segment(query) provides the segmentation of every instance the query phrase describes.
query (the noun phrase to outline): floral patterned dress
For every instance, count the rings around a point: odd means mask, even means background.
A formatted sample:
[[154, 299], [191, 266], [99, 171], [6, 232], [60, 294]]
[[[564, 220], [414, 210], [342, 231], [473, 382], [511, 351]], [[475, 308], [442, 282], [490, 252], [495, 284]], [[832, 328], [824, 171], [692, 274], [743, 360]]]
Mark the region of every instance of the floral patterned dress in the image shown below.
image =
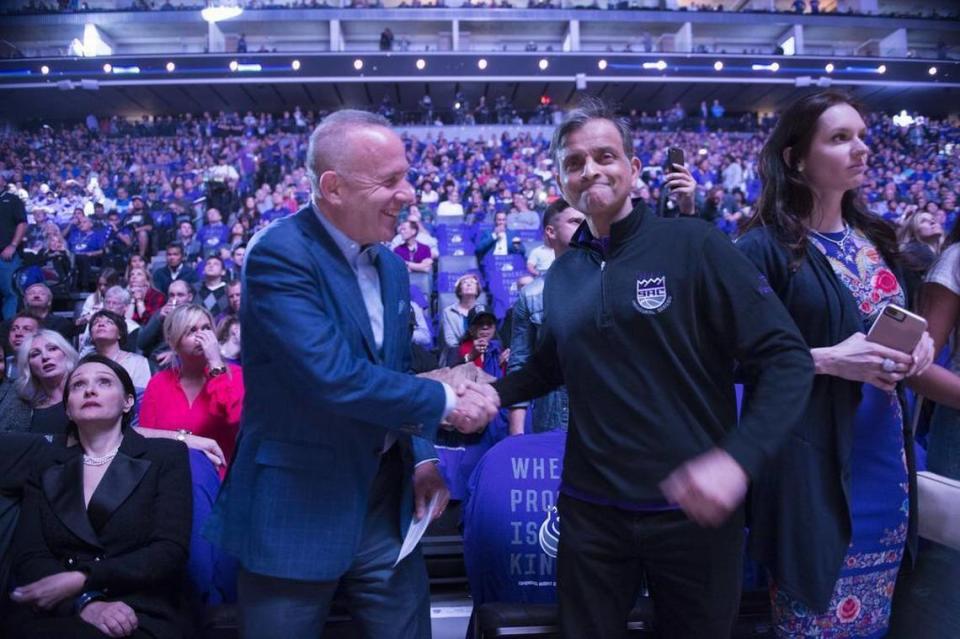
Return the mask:
[[[908, 477], [903, 438], [903, 416], [896, 394], [883, 391], [869, 384], [864, 384], [862, 399], [853, 423], [853, 441], [850, 460], [852, 536], [828, 609], [820, 614], [773, 586], [772, 593], [775, 626], [778, 637], [813, 637], [825, 639], [883, 637], [887, 630], [895, 584], [906, 541], [909, 509]], [[883, 307], [889, 303], [904, 305], [906, 295], [879, 252], [862, 233], [854, 230], [848, 234], [844, 232], [810, 236], [810, 241], [824, 253], [841, 282], [848, 288], [858, 303], [865, 333]]]

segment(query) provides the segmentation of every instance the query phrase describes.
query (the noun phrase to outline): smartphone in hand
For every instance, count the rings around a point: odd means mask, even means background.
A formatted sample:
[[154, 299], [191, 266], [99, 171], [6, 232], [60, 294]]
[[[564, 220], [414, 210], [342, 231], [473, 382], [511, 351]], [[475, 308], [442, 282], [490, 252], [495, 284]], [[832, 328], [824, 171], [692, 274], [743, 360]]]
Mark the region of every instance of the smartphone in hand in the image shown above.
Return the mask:
[[913, 352], [927, 328], [927, 321], [922, 317], [893, 304], [888, 304], [881, 312], [874, 322], [869, 331], [866, 340], [909, 354]]
[[663, 170], [665, 174], [676, 172], [674, 165], [683, 166], [685, 163], [683, 150], [678, 147], [669, 147], [667, 153], [667, 158]]

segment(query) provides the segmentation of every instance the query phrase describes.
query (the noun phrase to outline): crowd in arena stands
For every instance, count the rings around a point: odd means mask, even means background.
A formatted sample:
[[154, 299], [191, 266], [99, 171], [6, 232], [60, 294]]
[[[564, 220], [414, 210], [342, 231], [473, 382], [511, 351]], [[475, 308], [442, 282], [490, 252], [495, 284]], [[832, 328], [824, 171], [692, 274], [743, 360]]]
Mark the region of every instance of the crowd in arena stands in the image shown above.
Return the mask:
[[[159, 322], [172, 281], [184, 280], [197, 300], [219, 321], [232, 312], [228, 284], [238, 277], [247, 242], [256, 231], [294, 212], [309, 199], [310, 185], [303, 166], [308, 132], [321, 115], [298, 108], [279, 114], [228, 113], [156, 117], [132, 121], [90, 117], [81, 125], [21, 131], [0, 139], [0, 183], [23, 198], [28, 221], [19, 279], [22, 290], [31, 281], [42, 281], [61, 298], [73, 291], [93, 291], [77, 321], [82, 349], [92, 344], [86, 321], [109, 297], [106, 286], [119, 284], [114, 305], [127, 319], [127, 342], [147, 340], [149, 356], [161, 341]], [[405, 137], [418, 202], [410, 224], [400, 225], [395, 245], [415, 279], [437, 280], [437, 223], [453, 220], [467, 224], [472, 250], [482, 263], [487, 256], [529, 254], [531, 274], [541, 272], [545, 250], [536, 250], [542, 210], [559, 196], [544, 136], [525, 133], [477, 139], [449, 139], [440, 128], [435, 135]], [[690, 113], [678, 104], [664, 112], [627, 114], [635, 130], [634, 147], [643, 168], [633, 196], [657, 208], [675, 206], [663, 193], [665, 148], [676, 145], [685, 151], [687, 169], [696, 183], [696, 213], [733, 236], [750, 217], [760, 188], [756, 161], [769, 123], [748, 115], [731, 119], [716, 100]], [[864, 191], [874, 213], [904, 226], [904, 244], [915, 250], [917, 235], [931, 232], [916, 221], [927, 218], [947, 232], [957, 218], [957, 129], [952, 122], [919, 119], [911, 127], [899, 127], [889, 117], [877, 116], [870, 121], [869, 140], [874, 150]], [[731, 122], [752, 122], [754, 131], [726, 131]], [[443, 322], [425, 306], [435, 332]], [[437, 287], [428, 282], [421, 287], [428, 297]], [[930, 263], [932, 257], [919, 250], [918, 261]]]
[[[682, 6], [670, 7], [660, 4], [653, 6], [628, 0], [609, 0], [602, 4], [595, 0], [591, 4], [567, 5], [560, 0], [527, 0], [526, 5], [519, 5], [508, 0], [470, 0], [463, 3], [461, 7], [478, 9], [501, 8], [557, 9], [564, 8], [621, 10], [659, 10], [670, 9], [682, 11], [721, 11], [728, 10], [722, 2], [692, 2]], [[246, 9], [262, 9], [307, 8], [316, 9], [339, 8], [382, 8], [387, 4], [380, 0], [347, 0], [342, 6], [338, 0], [241, 0], [238, 4]], [[5, 13], [24, 13], [29, 14], [59, 12], [98, 11], [104, 10], [98, 3], [81, 0], [31, 0], [25, 4], [8, 9]], [[106, 10], [147, 11], [198, 10], [204, 8], [204, 4], [195, 0], [134, 0], [117, 4], [118, 9], [111, 8]], [[867, 15], [850, 8], [845, 11], [822, 9], [819, 0], [794, 0], [788, 7], [772, 10], [776, 12], [845, 15]], [[878, 11], [870, 14], [896, 17], [958, 18], [960, 14], [941, 8], [912, 11]], [[402, 8], [444, 8], [448, 5], [442, 0], [402, 0], [398, 6]], [[746, 6], [738, 12], [770, 12]]]
[[[11, 568], [16, 583], [11, 625], [20, 635], [70, 633], [82, 622], [112, 636], [136, 636], [137, 627], [172, 638], [186, 622], [177, 591], [183, 571], [190, 571], [196, 589], [210, 593], [217, 563], [214, 550], [196, 567], [197, 529], [190, 531], [190, 472], [194, 481], [194, 521], [209, 504], [197, 496], [197, 476], [205, 469], [211, 477], [210, 500], [233, 459], [245, 392], [241, 356], [241, 271], [252, 236], [308, 204], [312, 186], [304, 167], [308, 135], [321, 116], [298, 108], [282, 114], [209, 114], [134, 120], [90, 117], [82, 124], [21, 130], [0, 136], [0, 231], [24, 224], [21, 251], [4, 253], [0, 274], [6, 278], [0, 348], [0, 432], [70, 435], [84, 447], [53, 444], [44, 453], [42, 473], [23, 481], [24, 519], [16, 543], [22, 549]], [[583, 219], [561, 200], [547, 136], [527, 131], [455, 140], [439, 128], [427, 135], [403, 135], [416, 200], [403, 215], [389, 248], [406, 262], [411, 280], [410, 321], [414, 343], [426, 356], [422, 369], [465, 363], [496, 380], [529, 354], [529, 344], [512, 344], [514, 323], [542, 321], [542, 277]], [[906, 128], [881, 114], [867, 119], [868, 166], [862, 191], [872, 214], [896, 224], [908, 277], [920, 283], [929, 271], [955, 296], [960, 286], [945, 264], [958, 258], [958, 242], [944, 254], [946, 238], [960, 235], [957, 204], [960, 130], [955, 121], [918, 118]], [[761, 187], [757, 165], [772, 122], [756, 122], [751, 130], [729, 131], [723, 105], [702, 103], [692, 115], [679, 104], [665, 113], [629, 113], [635, 154], [642, 167], [631, 197], [661, 216], [675, 216], [682, 207], [666, 186], [667, 148], [681, 148], [692, 187], [693, 213], [735, 239], [753, 217]], [[437, 447], [444, 476], [455, 499], [467, 497], [471, 472], [488, 449], [509, 433], [539, 432], [535, 410], [504, 408], [481, 435], [442, 434]], [[565, 393], [538, 404], [541, 416], [566, 424], [568, 411]], [[82, 485], [61, 478], [83, 469]], [[102, 473], [115, 457], [124, 472]], [[190, 452], [171, 446], [171, 439], [185, 443]]]

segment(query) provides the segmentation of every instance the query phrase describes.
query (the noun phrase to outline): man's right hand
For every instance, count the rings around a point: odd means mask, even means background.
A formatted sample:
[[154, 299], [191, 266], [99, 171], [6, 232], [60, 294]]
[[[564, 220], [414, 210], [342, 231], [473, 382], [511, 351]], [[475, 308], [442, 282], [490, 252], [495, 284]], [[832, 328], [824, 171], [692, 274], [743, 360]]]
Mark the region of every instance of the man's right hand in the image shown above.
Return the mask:
[[453, 411], [448, 415], [446, 420], [460, 432], [466, 434], [481, 432], [486, 426], [497, 414], [500, 405], [499, 396], [490, 384], [480, 384], [473, 382], [466, 382], [456, 387], [457, 402]]

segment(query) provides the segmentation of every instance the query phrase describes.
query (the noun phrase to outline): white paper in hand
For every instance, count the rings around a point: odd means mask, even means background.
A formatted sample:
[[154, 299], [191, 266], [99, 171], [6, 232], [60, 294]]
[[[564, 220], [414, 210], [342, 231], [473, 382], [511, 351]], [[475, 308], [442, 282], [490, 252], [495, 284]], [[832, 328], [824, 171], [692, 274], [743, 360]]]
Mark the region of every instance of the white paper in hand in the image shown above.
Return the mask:
[[399, 553], [398, 559], [395, 563], [395, 567], [408, 555], [414, 550], [426, 531], [433, 518], [433, 516], [436, 511], [440, 495], [439, 491], [435, 492], [428, 505], [427, 510], [423, 518], [419, 520], [412, 519]]

